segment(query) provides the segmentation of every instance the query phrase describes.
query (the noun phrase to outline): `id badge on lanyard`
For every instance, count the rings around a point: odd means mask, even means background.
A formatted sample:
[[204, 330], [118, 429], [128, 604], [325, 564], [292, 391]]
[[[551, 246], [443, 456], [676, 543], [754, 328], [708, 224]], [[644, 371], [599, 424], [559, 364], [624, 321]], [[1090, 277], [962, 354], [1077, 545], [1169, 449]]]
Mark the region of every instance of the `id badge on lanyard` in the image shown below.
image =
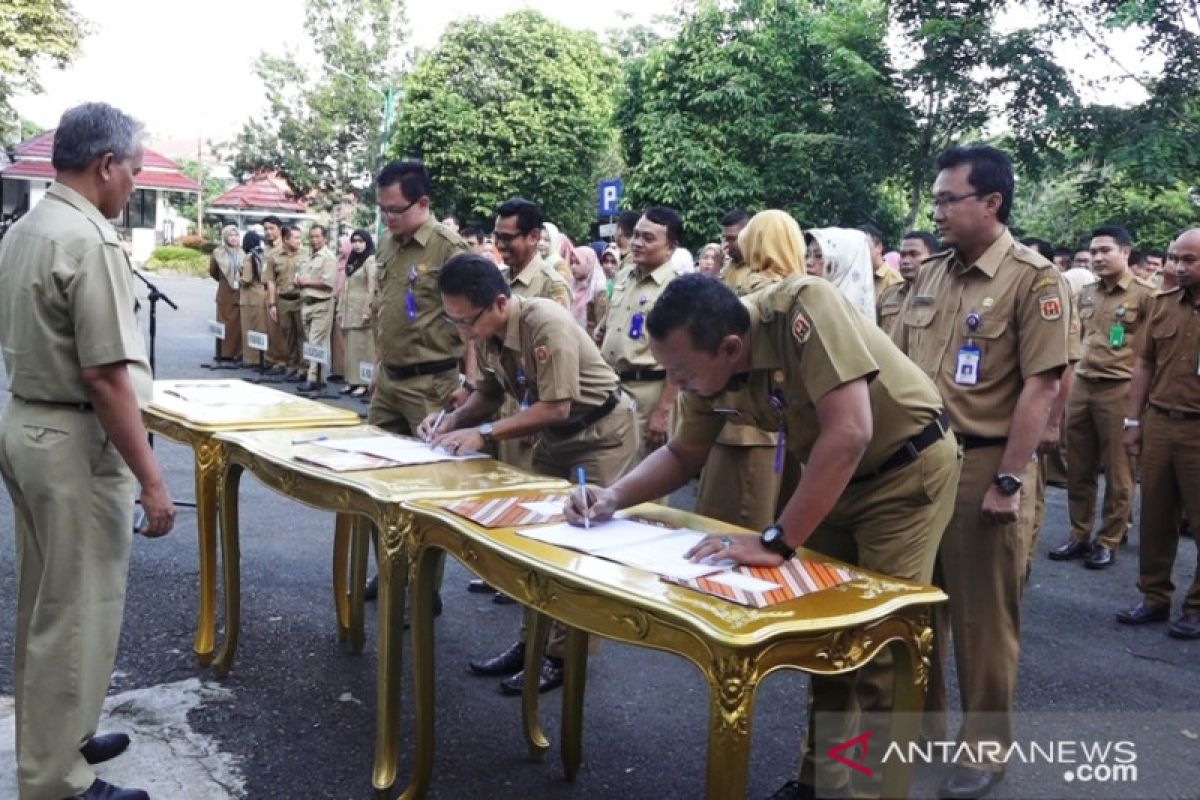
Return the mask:
[[523, 368], [517, 368], [516, 373], [516, 379], [521, 396], [519, 406], [522, 411], [530, 409], [528, 382], [526, 375]]
[[778, 388], [771, 391], [769, 398], [770, 405], [780, 414], [782, 421], [778, 434], [774, 463], [774, 473], [778, 475], [782, 472], [786, 449], [786, 408], [787, 408], [782, 389]]
[[1126, 331], [1124, 323], [1124, 317], [1126, 313], [1126, 308], [1122, 305], [1117, 308], [1114, 313], [1116, 321], [1110, 328], [1108, 340], [1111, 348], [1116, 349], [1121, 348], [1124, 344]]
[[414, 290], [418, 275], [416, 267], [410, 267], [408, 278], [408, 288], [406, 291], [407, 316], [410, 321], [416, 321], [418, 314], [418, 306]]
[[[632, 315], [628, 332], [628, 338], [635, 340], [640, 340], [643, 334], [645, 319], [645, 314], [640, 310]], [[648, 300], [648, 296], [643, 293], [639, 299], [639, 308], [644, 307]]]
[[978, 383], [982, 359], [982, 350], [976, 345], [973, 335], [978, 329], [981, 319], [977, 313], [972, 312], [964, 319], [969, 334], [966, 342], [958, 352], [955, 371], [955, 383], [960, 385], [973, 386]]

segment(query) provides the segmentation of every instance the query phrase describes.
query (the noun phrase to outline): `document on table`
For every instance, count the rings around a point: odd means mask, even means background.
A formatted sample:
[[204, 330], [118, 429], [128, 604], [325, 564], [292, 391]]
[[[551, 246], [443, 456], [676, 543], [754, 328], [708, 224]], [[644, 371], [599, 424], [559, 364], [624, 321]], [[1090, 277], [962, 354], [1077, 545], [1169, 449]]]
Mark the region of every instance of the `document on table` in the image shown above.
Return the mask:
[[427, 443], [419, 440], [389, 435], [346, 438], [330, 438], [314, 443], [325, 448], [345, 452], [366, 454], [386, 459], [400, 465], [411, 465], [450, 461], [460, 461], [487, 458], [485, 454], [454, 455], [432, 447]]
[[195, 382], [176, 382], [168, 385], [162, 390], [164, 394], [194, 404], [204, 406], [265, 406], [282, 404], [299, 399], [269, 388], [241, 382], [219, 383]]
[[306, 444], [293, 449], [293, 456], [296, 460], [317, 465], [336, 472], [344, 472], [379, 469], [396, 466], [395, 462], [368, 454], [338, 451], [320, 447], [315, 444]]

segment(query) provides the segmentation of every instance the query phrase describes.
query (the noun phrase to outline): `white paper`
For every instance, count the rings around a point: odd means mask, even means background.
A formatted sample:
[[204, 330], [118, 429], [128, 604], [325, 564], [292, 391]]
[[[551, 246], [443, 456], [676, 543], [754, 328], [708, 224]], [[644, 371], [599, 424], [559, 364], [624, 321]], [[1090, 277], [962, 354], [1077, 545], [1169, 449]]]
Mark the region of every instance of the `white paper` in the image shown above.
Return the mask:
[[542, 501], [528, 501], [517, 504], [527, 510], [539, 515], [551, 517], [563, 515], [563, 504], [554, 502]]
[[551, 544], [570, 548], [593, 554], [605, 549], [635, 544], [671, 534], [676, 530], [650, 525], [639, 521], [617, 518], [594, 524], [586, 528], [565, 523], [533, 529], [523, 529], [519, 531], [521, 535]]
[[346, 452], [363, 453], [380, 457], [404, 465], [422, 464], [449, 461], [461, 461], [488, 457], [483, 454], [453, 455], [442, 450], [432, 448], [429, 444], [413, 439], [385, 435], [347, 438], [333, 438], [313, 443], [326, 448]]
[[286, 403], [299, 399], [272, 389], [251, 384], [238, 382], [236, 383], [175, 383], [166, 385], [162, 390], [165, 395], [193, 404], [204, 406], [266, 406]]
[[629, 566], [665, 576], [688, 579], [704, 576], [727, 568], [733, 562], [695, 563], [685, 558], [684, 554], [698, 543], [705, 534], [690, 530], [665, 528], [634, 520], [617, 518], [593, 525], [588, 529], [568, 524], [522, 529], [518, 531], [520, 535], [550, 544], [577, 550]]
[[778, 584], [740, 573], [728, 571], [709, 576], [708, 580], [733, 588], [745, 591], [758, 593], [770, 591], [781, 588]]

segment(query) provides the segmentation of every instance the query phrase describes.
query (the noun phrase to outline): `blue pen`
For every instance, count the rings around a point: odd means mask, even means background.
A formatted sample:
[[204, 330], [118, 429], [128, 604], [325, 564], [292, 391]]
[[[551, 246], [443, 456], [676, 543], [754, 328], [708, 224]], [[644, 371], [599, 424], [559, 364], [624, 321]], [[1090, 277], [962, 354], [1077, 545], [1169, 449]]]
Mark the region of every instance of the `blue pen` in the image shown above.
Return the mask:
[[586, 475], [584, 467], [580, 466], [577, 469], [578, 481], [581, 493], [581, 498], [583, 505], [583, 516], [585, 529], [590, 529], [590, 513], [588, 509], [587, 491], [586, 484]]
[[318, 435], [316, 436], [291, 439], [291, 444], [294, 445], [304, 444], [316, 442], [325, 441], [329, 439], [329, 437], [325, 435]]

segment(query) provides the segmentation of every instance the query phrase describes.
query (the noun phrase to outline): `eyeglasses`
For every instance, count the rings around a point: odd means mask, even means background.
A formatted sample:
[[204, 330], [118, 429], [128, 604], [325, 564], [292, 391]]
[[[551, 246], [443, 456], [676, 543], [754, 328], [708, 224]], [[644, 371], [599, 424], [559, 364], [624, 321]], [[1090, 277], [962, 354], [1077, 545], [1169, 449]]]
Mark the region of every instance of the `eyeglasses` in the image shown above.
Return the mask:
[[405, 213], [419, 202], [419, 199], [401, 208], [379, 206], [380, 215], [387, 217], [397, 217]]
[[511, 233], [499, 232], [497, 231], [492, 234], [493, 242], [506, 244], [529, 234], [526, 233]]
[[943, 195], [935, 196], [932, 200], [932, 205], [933, 209], [944, 209], [964, 200], [969, 198], [982, 196], [979, 192], [969, 192], [958, 195]]
[[443, 320], [447, 323], [456, 327], [467, 328], [473, 327], [481, 317], [483, 313], [487, 311], [490, 306], [486, 306], [468, 320], [458, 319], [451, 316], [445, 313], [441, 315]]

